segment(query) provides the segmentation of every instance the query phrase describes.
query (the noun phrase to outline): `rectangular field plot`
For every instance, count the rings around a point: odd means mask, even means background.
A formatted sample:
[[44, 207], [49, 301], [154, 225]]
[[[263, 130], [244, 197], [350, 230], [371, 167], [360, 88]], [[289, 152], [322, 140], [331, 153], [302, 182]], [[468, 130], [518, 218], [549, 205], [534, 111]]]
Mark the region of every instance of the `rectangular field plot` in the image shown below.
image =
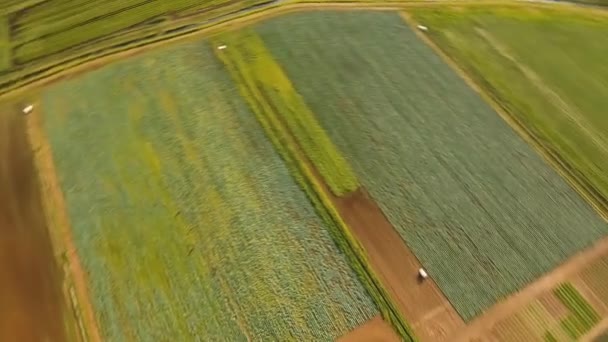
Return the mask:
[[292, 340], [303, 341], [335, 339], [377, 314], [377, 310], [332, 240], [327, 230], [275, 151], [223, 68], [205, 43], [193, 43], [118, 63], [51, 87], [43, 95], [44, 122], [67, 203], [78, 253], [89, 276], [93, 301], [104, 339], [109, 340], [189, 341]]
[[433, 28], [432, 38], [475, 77], [483, 83], [513, 115], [523, 122], [568, 164], [596, 195], [603, 208], [608, 208], [608, 119], [605, 112], [608, 105], [608, 69], [605, 64], [608, 53], [608, 16], [544, 10], [504, 9], [473, 8], [467, 10], [435, 9], [419, 9], [414, 12], [414, 18]]
[[427, 46], [422, 43], [395, 12], [310, 12], [290, 15], [261, 24], [256, 29], [273, 55], [342, 153], [347, 157], [361, 182], [368, 190], [407, 243], [414, 251], [464, 319], [470, 319], [499, 299], [513, 292], [608, 232], [608, 228], [582, 198], [476, 94]]

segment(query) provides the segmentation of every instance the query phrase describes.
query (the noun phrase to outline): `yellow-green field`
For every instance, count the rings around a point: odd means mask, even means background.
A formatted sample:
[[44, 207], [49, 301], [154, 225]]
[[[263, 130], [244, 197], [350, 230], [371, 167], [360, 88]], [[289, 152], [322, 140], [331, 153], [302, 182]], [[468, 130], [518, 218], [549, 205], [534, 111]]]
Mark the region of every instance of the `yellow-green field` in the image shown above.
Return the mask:
[[103, 337], [110, 341], [125, 340], [159, 340], [171, 336], [178, 340], [330, 340], [338, 337], [377, 314], [376, 308], [332, 240], [328, 231], [278, 155], [206, 43], [200, 42], [162, 51], [122, 62], [51, 87], [43, 93], [44, 126], [48, 134], [61, 184], [64, 190], [78, 253], [89, 275], [92, 298]]

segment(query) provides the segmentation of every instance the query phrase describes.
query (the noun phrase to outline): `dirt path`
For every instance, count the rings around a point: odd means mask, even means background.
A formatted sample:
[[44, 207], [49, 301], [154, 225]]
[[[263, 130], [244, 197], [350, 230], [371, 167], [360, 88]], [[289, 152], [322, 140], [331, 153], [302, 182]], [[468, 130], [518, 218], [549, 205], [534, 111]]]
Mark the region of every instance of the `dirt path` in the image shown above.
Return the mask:
[[35, 103], [35, 110], [27, 117], [27, 129], [30, 142], [35, 152], [34, 159], [41, 183], [44, 212], [51, 228], [51, 235], [55, 248], [63, 252], [67, 265], [67, 270], [64, 281], [69, 285], [69, 292], [74, 291], [76, 299], [71, 303], [79, 318], [81, 326], [81, 333], [88, 342], [100, 342], [101, 338], [92, 305], [90, 301], [90, 296], [86, 274], [81, 264], [72, 238], [71, 229], [66, 206], [55, 169], [51, 149], [42, 128], [42, 115], [39, 103]]
[[421, 281], [418, 277], [418, 270], [421, 264], [386, 218], [381, 210], [364, 190], [361, 189], [342, 198], [332, 197], [335, 203], [345, 221], [367, 253], [370, 263], [388, 289], [393, 301], [397, 306], [420, 339], [424, 341], [435, 341], [444, 340], [456, 330], [464, 327], [464, 323], [432, 279]]
[[16, 108], [0, 108], [0, 341], [65, 341], [67, 336], [63, 319], [64, 315], [64, 303], [61, 288], [60, 272], [56, 265], [40, 198], [40, 191], [36, 178], [31, 151], [26, 135], [25, 119]]
[[391, 326], [384, 321], [381, 316], [376, 316], [362, 325], [356, 328], [337, 340], [337, 342], [399, 342], [400, 340], [399, 336], [394, 331]]

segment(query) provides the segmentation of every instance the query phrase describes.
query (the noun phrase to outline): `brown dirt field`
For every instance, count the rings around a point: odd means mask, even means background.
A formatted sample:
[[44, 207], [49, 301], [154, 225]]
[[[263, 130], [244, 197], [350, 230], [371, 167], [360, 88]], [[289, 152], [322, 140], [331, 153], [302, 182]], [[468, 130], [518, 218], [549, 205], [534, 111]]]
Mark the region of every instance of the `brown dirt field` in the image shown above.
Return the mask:
[[34, 150], [34, 162], [38, 170], [42, 192], [43, 205], [47, 220], [52, 228], [52, 238], [57, 248], [61, 250], [66, 259], [65, 272], [66, 282], [70, 283], [73, 287], [67, 290], [75, 294], [76, 300], [72, 300], [73, 309], [78, 317], [81, 333], [86, 341], [97, 342], [102, 340], [99, 331], [88, 288], [87, 276], [81, 265], [71, 234], [71, 227], [67, 213], [67, 209], [54, 166], [52, 152], [42, 127], [42, 114], [40, 110], [40, 103], [35, 103], [35, 110], [27, 117], [27, 130], [31, 145]]
[[400, 337], [396, 334], [390, 325], [383, 320], [381, 316], [376, 316], [362, 325], [356, 328], [337, 340], [339, 342], [396, 342], [400, 341]]
[[32, 159], [32, 152], [27, 140], [25, 123], [25, 119], [16, 107], [0, 108], [0, 341], [65, 341], [67, 337], [64, 322], [64, 300], [62, 295], [60, 271], [57, 267], [42, 207], [39, 188]]
[[421, 281], [418, 277], [418, 271], [420, 264], [418, 260], [386, 218], [380, 209], [364, 190], [361, 189], [341, 198], [333, 199], [342, 216], [367, 253], [370, 263], [388, 289], [392, 299], [419, 337], [423, 340], [441, 340], [448, 335], [452, 329], [464, 326], [464, 324], [432, 279]]

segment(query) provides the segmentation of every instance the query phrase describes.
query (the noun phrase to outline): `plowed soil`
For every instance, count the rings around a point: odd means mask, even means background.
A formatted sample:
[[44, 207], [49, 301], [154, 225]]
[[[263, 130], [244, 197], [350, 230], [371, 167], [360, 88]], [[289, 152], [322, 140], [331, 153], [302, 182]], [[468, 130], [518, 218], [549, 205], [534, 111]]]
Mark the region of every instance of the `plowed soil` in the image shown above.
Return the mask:
[[418, 337], [423, 341], [435, 341], [446, 340], [457, 329], [464, 328], [464, 323], [432, 279], [432, 275], [423, 281], [417, 276], [420, 265], [418, 260], [386, 218], [379, 207], [362, 188], [344, 197], [334, 197], [334, 201], [347, 224], [367, 252], [369, 261], [383, 283], [387, 287], [392, 298]]
[[32, 153], [26, 136], [25, 119], [20, 112], [9, 108], [0, 108], [0, 341], [66, 341], [63, 318], [63, 302], [59, 272], [56, 265], [41, 203], [40, 193], [32, 160]]

